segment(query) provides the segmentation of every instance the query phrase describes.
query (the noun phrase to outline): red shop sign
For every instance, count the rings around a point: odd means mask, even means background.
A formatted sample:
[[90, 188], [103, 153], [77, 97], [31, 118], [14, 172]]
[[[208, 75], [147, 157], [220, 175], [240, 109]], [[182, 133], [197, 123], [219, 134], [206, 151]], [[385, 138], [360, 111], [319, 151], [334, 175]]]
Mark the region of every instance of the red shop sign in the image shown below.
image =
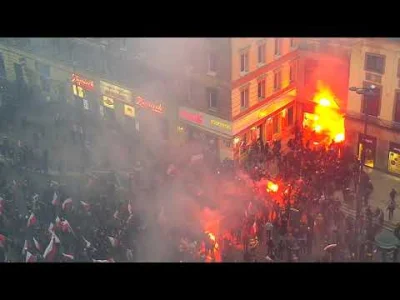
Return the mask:
[[182, 110], [179, 112], [180, 118], [181, 118], [190, 122], [195, 123], [201, 125], [203, 124], [203, 116], [199, 114], [195, 113], [193, 113], [186, 111]]
[[152, 102], [146, 100], [139, 96], [136, 99], [136, 105], [137, 105], [142, 108], [150, 109], [155, 112], [159, 113], [163, 113], [164, 112], [164, 108], [161, 103], [157, 104], [155, 104]]
[[79, 86], [85, 90], [90, 91], [94, 89], [94, 81], [87, 79], [84, 78], [76, 74], [72, 74], [72, 83], [77, 84], [75, 85]]

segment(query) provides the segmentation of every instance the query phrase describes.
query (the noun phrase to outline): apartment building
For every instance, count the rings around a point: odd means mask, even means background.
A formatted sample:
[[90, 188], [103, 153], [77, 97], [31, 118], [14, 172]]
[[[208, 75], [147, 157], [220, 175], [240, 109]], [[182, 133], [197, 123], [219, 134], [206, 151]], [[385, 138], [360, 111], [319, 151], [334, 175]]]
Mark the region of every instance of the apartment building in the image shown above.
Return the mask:
[[[349, 87], [361, 87], [375, 86], [374, 93], [362, 95], [349, 91], [346, 119], [347, 142], [361, 158], [361, 151], [365, 151], [365, 165], [369, 167], [383, 170], [396, 175], [400, 175], [400, 44], [398, 39], [369, 38], [367, 39], [358, 39], [351, 49], [351, 58], [349, 80]], [[368, 117], [367, 135], [364, 135], [364, 117], [366, 113]]]

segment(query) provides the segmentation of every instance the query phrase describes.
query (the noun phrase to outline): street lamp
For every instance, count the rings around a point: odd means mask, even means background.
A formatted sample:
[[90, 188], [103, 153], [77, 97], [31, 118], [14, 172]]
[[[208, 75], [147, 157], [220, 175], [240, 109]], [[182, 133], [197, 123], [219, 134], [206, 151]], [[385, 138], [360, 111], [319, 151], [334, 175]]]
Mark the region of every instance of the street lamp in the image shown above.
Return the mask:
[[[365, 147], [363, 147], [361, 153], [359, 170], [358, 179], [357, 189], [356, 194], [357, 194], [356, 201], [356, 213], [355, 226], [355, 230], [356, 236], [362, 228], [360, 228], [361, 204], [362, 201], [361, 196], [361, 180], [363, 172], [363, 168], [365, 163]], [[358, 94], [363, 95], [373, 95], [376, 87], [375, 85], [371, 85], [368, 87], [364, 88], [350, 87], [349, 90]], [[363, 135], [365, 139], [367, 132], [368, 119], [367, 102], [364, 96], [363, 104], [364, 122], [364, 130]], [[360, 256], [359, 255], [359, 247], [358, 238], [357, 236], [356, 249], [356, 257]]]

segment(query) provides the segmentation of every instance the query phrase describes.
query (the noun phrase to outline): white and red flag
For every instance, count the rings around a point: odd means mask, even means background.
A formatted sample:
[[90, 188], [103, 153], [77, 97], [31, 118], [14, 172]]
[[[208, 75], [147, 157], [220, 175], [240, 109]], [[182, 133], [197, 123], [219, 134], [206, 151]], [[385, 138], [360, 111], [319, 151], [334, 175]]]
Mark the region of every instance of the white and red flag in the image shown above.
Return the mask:
[[254, 236], [255, 235], [257, 234], [257, 225], [255, 220], [254, 222], [250, 229], [250, 235]]
[[67, 220], [65, 220], [60, 223], [61, 224], [61, 228], [63, 232], [67, 232], [72, 233], [74, 234], [74, 230], [73, 232], [72, 228]]
[[74, 256], [70, 254], [62, 253], [62, 256], [67, 260], [74, 260]]
[[85, 243], [85, 248], [89, 248], [91, 245], [91, 243], [82, 236], [83, 239]]
[[83, 201], [80, 201], [80, 202], [85, 210], [88, 211], [90, 208], [90, 204], [87, 203]]
[[48, 231], [49, 233], [53, 234], [55, 229], [55, 225], [51, 222], [49, 226]]
[[110, 241], [110, 242], [113, 247], [117, 247], [119, 242], [118, 241], [116, 238], [108, 236], [110, 237], [108, 237]]
[[57, 251], [57, 248], [55, 240], [55, 235], [53, 235], [49, 244], [45, 250], [44, 254], [43, 255], [44, 260], [49, 262], [53, 261]]
[[5, 245], [6, 237], [2, 234], [0, 234], [0, 247], [4, 247]]
[[33, 237], [33, 239], [35, 246], [38, 251], [41, 251], [41, 247], [38, 241]]
[[57, 193], [55, 192], [54, 192], [52, 201], [52, 205], [53, 205], [55, 206], [60, 204], [59, 198]]
[[34, 214], [35, 213], [31, 213], [30, 217], [28, 218], [27, 227], [29, 227], [36, 224], [37, 220]]
[[133, 212], [133, 211], [131, 203], [129, 201], [128, 207], [128, 211], [131, 216]]
[[32, 263], [37, 261], [37, 257], [33, 255], [28, 251], [27, 250], [26, 257], [26, 262], [28, 263]]
[[25, 240], [24, 245], [22, 250], [22, 254], [25, 254], [29, 247], [29, 243], [28, 240]]
[[71, 206], [72, 204], [72, 198], [67, 198], [62, 204], [62, 209], [65, 210], [66, 208]]
[[60, 228], [61, 226], [61, 221], [59, 217], [57, 216], [55, 220], [55, 226], [56, 228]]

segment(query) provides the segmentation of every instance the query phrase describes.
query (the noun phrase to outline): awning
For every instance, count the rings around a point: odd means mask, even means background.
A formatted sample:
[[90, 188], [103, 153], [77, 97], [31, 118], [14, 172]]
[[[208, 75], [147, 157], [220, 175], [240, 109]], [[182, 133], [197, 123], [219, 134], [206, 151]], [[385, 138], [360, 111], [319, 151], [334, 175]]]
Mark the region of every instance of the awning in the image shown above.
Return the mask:
[[234, 137], [220, 132], [218, 132], [213, 130], [205, 127], [203, 126], [197, 125], [191, 122], [189, 122], [183, 119], [180, 119], [181, 122], [196, 128], [203, 130], [219, 137], [221, 137], [227, 140], [230, 140]]

